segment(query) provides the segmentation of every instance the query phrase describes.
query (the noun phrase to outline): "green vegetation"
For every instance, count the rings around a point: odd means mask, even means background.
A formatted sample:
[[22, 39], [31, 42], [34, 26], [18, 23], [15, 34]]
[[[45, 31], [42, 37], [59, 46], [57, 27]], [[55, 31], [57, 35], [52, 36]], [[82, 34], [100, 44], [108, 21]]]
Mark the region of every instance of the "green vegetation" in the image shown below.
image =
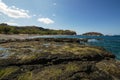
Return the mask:
[[28, 72], [24, 73], [19, 76], [18, 75], [18, 80], [33, 80], [32, 77], [32, 72]]
[[[108, 63], [107, 61], [103, 61], [96, 64], [96, 65], [99, 69], [104, 71], [108, 74], [112, 74], [114, 77], [119, 76], [120, 78], [120, 68], [118, 68], [119, 66], [112, 61]], [[120, 64], [119, 63], [119, 65], [120, 65]]]
[[[34, 74], [34, 80], [40, 80], [38, 79], [45, 80], [59, 80], [57, 79], [63, 80], [67, 80], [65, 79], [69, 76], [68, 75], [74, 74], [72, 73], [76, 72], [80, 70], [81, 72], [80, 65], [76, 63], [69, 63], [67, 64], [62, 65], [64, 64], [62, 64], [48, 67], [46, 67], [41, 71], [36, 74]], [[66, 75], [66, 78], [62, 76]], [[44, 76], [48, 75], [47, 76], [47, 77]]]
[[18, 70], [18, 67], [8, 67], [4, 69], [0, 69], [0, 79], [1, 79], [13, 73]]
[[68, 30], [55, 30], [49, 29], [45, 29], [41, 27], [31, 26], [23, 26], [19, 27], [15, 26], [10, 26], [6, 24], [2, 23], [1, 25], [0, 23], [0, 34], [34, 34], [47, 35], [76, 35], [76, 32]]
[[[34, 75], [34, 79], [37, 80], [39, 79], [44, 80], [48, 80], [52, 79], [53, 80], [57, 80], [57, 78], [61, 73], [62, 75], [62, 70], [57, 68], [58, 67], [48, 67], [50, 68], [46, 68], [42, 71], [41, 72]], [[48, 75], [47, 76], [47, 77], [44, 76]], [[39, 75], [39, 76], [38, 77], [38, 75]]]
[[103, 34], [98, 32], [88, 32], [81, 35], [90, 36], [103, 36]]

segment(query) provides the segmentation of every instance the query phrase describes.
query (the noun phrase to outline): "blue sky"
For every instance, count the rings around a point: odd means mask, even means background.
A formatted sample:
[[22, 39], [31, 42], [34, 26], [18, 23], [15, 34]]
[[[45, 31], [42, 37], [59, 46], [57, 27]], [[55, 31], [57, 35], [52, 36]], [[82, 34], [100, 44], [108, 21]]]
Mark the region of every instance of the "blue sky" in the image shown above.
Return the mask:
[[81, 34], [85, 32], [89, 32], [93, 31], [100, 32], [106, 34], [120, 34], [120, 0], [0, 0], [0, 23], [4, 23], [3, 22], [13, 25], [23, 26], [28, 25], [34, 25], [46, 28], [57, 29], [67, 29], [76, 31], [79, 34]]

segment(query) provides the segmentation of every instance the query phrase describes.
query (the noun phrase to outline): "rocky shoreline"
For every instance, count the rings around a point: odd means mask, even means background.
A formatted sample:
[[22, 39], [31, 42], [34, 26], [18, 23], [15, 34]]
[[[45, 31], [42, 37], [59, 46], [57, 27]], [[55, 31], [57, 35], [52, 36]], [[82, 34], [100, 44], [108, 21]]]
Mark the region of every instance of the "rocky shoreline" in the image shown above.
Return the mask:
[[[34, 41], [43, 41], [41, 42], [45, 41], [49, 42], [48, 41], [52, 42], [50, 41], [55, 42], [67, 42], [71, 43], [69, 42], [73, 43], [73, 42], [77, 43], [81, 43], [88, 42], [89, 39], [84, 39], [80, 38], [82, 39], [78, 38], [30, 38], [34, 35], [29, 36], [31, 35], [27, 36], [26, 35], [19, 37], [21, 36], [14, 35], [13, 34], [14, 38], [10, 36], [5, 35], [7, 36], [6, 37], [4, 36], [5, 37], [0, 39], [0, 44], [3, 43], [16, 42], [21, 42]], [[17, 36], [17, 37], [16, 38], [16, 36]]]
[[92, 46], [79, 44], [79, 41], [81, 40], [75, 39], [56, 39], [50, 38], [44, 39], [46, 38], [41, 39], [35, 38], [37, 39], [27, 39], [23, 40], [19, 39], [11, 41], [2, 42], [0, 43], [0, 47], [6, 49], [4, 50], [0, 50], [0, 54], [7, 53], [9, 53], [7, 57], [1, 56], [0, 59], [0, 80], [119, 80], [120, 78], [120, 62], [116, 60], [115, 61], [115, 56], [109, 52], [108, 52], [104, 49], [100, 47], [96, 47]]

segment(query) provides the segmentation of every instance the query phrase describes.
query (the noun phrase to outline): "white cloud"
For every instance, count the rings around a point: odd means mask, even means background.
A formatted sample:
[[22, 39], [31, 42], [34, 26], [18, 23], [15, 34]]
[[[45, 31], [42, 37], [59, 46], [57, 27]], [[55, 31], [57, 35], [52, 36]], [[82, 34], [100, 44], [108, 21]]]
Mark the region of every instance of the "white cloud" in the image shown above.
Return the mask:
[[19, 25], [17, 23], [11, 22], [3, 22], [6, 23], [9, 25]]
[[4, 2], [1, 1], [3, 0], [0, 0], [0, 12], [10, 17], [15, 18], [29, 18], [30, 16], [29, 17], [28, 13], [30, 11], [21, 9], [15, 7], [15, 6], [8, 7]]
[[54, 21], [48, 18], [39, 18], [38, 21], [43, 23], [46, 24], [53, 24], [54, 22]]

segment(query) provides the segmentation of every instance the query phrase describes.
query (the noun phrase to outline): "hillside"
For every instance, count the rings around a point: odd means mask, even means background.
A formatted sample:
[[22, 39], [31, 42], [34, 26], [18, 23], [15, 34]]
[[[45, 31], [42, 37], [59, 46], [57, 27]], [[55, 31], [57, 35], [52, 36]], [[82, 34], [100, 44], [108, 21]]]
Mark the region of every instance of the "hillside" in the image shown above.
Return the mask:
[[18, 26], [20, 27], [16, 26], [11, 26], [3, 23], [1, 24], [0, 25], [0, 34], [34, 34], [47, 35], [76, 35], [76, 32], [75, 31], [65, 30], [60, 30], [46, 29], [41, 27], [33, 26]]

